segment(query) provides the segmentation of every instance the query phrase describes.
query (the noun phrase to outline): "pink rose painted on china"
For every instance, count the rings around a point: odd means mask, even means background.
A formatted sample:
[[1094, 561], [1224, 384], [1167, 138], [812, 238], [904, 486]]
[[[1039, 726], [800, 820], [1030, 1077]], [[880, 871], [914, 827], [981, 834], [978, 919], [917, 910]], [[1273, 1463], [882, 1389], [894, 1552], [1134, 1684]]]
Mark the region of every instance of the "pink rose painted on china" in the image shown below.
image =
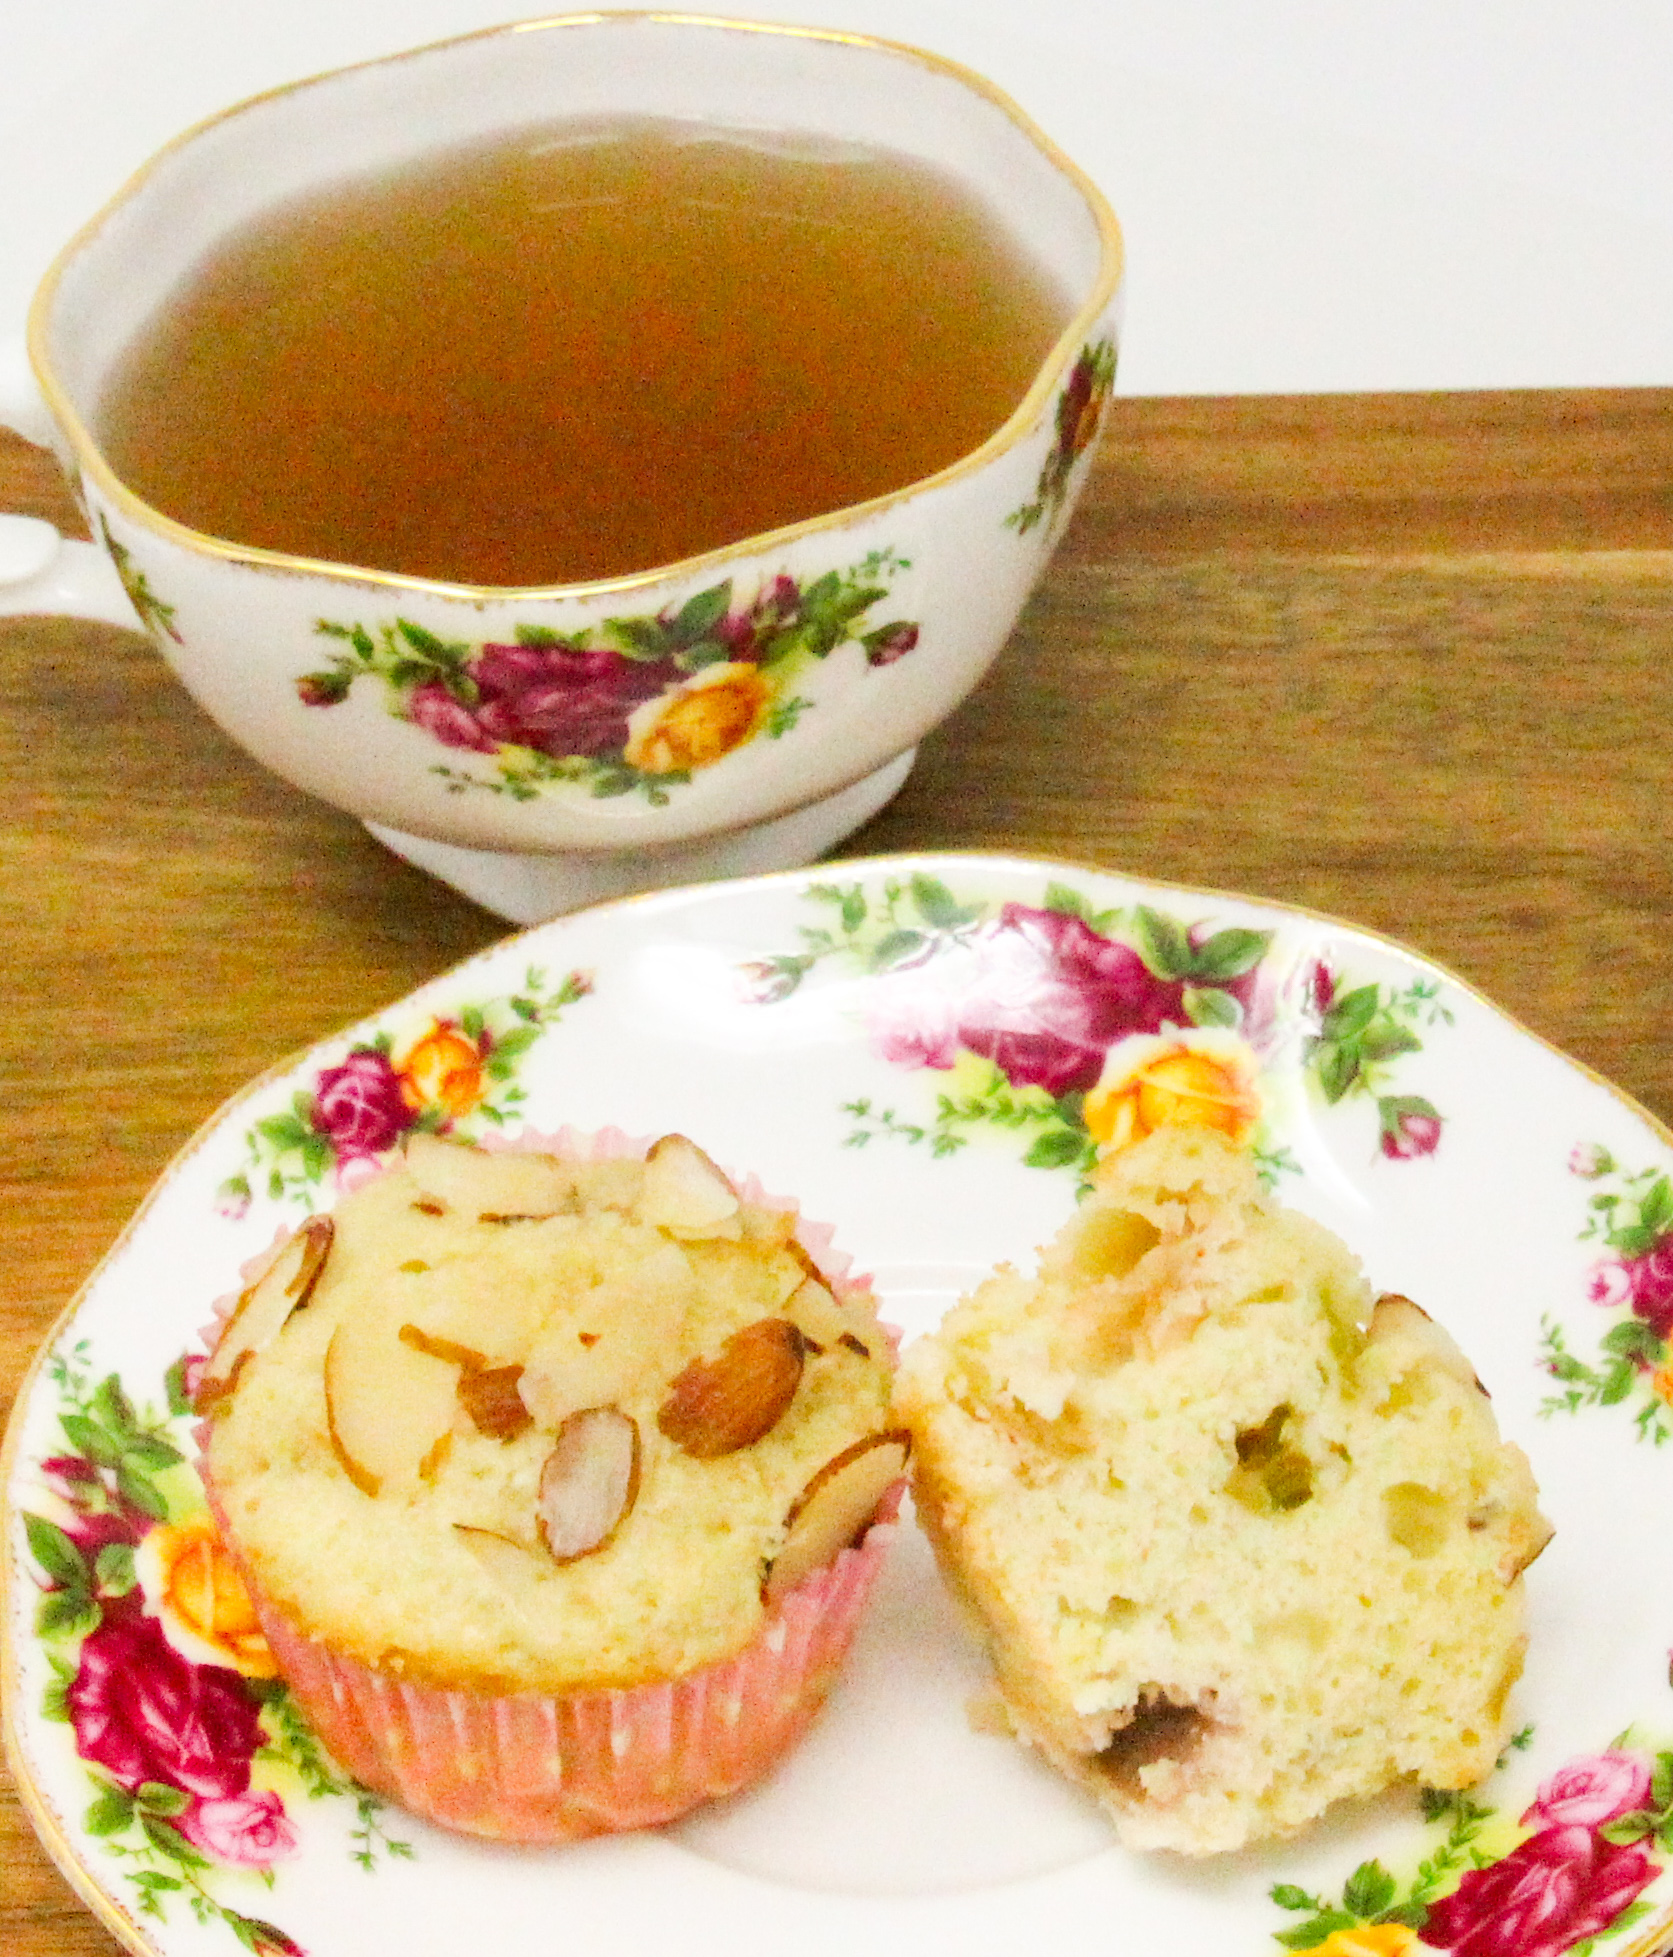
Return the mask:
[[300, 1839], [276, 1791], [266, 1790], [200, 1800], [178, 1818], [175, 1825], [193, 1846], [212, 1859], [229, 1866], [265, 1868], [296, 1853]]
[[1631, 1305], [1634, 1297], [1634, 1286], [1631, 1271], [1617, 1259], [1606, 1259], [1595, 1264], [1587, 1275], [1586, 1294], [1589, 1301], [1606, 1309], [1617, 1309]]
[[1380, 1145], [1384, 1155], [1396, 1160], [1411, 1160], [1434, 1153], [1440, 1143], [1443, 1125], [1441, 1118], [1430, 1103], [1420, 1098], [1387, 1096], [1379, 1101]]
[[1542, 1415], [1571, 1414], [1593, 1407], [1631, 1407], [1638, 1436], [1660, 1443], [1673, 1437], [1673, 1180], [1660, 1165], [1631, 1172], [1600, 1144], [1580, 1143], [1568, 1153], [1569, 1173], [1586, 1186], [1579, 1241], [1600, 1245], [1603, 1252], [1587, 1267], [1577, 1291], [1586, 1303], [1611, 1314], [1612, 1321], [1600, 1335], [1588, 1329], [1581, 1336], [1595, 1347], [1595, 1357], [1586, 1357], [1576, 1348], [1567, 1324], [1550, 1312], [1543, 1319], [1539, 1361], [1558, 1387], [1541, 1405]]
[[1522, 1816], [1523, 1824], [1542, 1828], [1597, 1827], [1646, 1806], [1652, 1794], [1652, 1775], [1648, 1765], [1640, 1756], [1620, 1751], [1612, 1751], [1570, 1762], [1541, 1785], [1534, 1801]]
[[[1336, 1898], [1322, 1897], [1281, 1882], [1272, 1889], [1273, 1901], [1286, 1910], [1307, 1913], [1278, 1939], [1288, 1950], [1414, 1952], [1426, 1949], [1453, 1953], [1453, 1957], [1561, 1957], [1633, 1922], [1646, 1890], [1666, 1872], [1665, 1856], [1673, 1845], [1673, 1750], [1651, 1756], [1621, 1746], [1568, 1761], [1543, 1781], [1516, 1824], [1521, 1838], [1492, 1855], [1483, 1846], [1504, 1828], [1504, 1817], [1469, 1793], [1423, 1794], [1425, 1818], [1446, 1825], [1445, 1839], [1426, 1853], [1405, 1885], [1379, 1861], [1361, 1864]], [[1516, 1737], [1507, 1759], [1531, 1739], [1531, 1729]]]

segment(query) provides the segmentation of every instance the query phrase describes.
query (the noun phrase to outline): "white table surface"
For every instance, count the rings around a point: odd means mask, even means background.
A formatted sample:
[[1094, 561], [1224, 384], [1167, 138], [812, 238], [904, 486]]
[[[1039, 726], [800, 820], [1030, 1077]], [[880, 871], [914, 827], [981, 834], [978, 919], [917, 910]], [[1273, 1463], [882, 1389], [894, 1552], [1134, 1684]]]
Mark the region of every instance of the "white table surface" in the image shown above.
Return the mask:
[[[1673, 384], [1673, 0], [871, 0], [816, 0], [792, 10], [746, 3], [713, 11], [858, 29], [916, 42], [980, 68], [1009, 90], [1106, 189], [1124, 221], [1130, 252], [1128, 328], [1119, 385], [1134, 394]], [[176, 129], [252, 91], [344, 62], [516, 16], [505, 0], [0, 0], [0, 341], [19, 332], [28, 295], [59, 241]]]

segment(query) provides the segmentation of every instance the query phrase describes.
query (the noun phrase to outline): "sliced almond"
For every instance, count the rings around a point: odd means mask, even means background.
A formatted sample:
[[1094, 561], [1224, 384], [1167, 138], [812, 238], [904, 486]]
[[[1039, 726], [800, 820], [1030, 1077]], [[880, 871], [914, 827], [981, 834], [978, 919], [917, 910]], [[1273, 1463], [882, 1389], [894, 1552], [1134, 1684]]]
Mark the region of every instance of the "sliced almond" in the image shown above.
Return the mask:
[[427, 1350], [475, 1353], [480, 1364], [499, 1365], [524, 1362], [538, 1339], [553, 1303], [551, 1294], [541, 1285], [509, 1286], [493, 1277], [492, 1266], [459, 1264], [429, 1275], [424, 1285], [415, 1285], [401, 1312], [415, 1339], [423, 1341]]
[[637, 1158], [620, 1156], [570, 1164], [580, 1209], [583, 1215], [607, 1211], [625, 1214], [634, 1211], [643, 1181], [645, 1164]]
[[457, 1410], [457, 1367], [402, 1340], [398, 1322], [391, 1314], [374, 1310], [345, 1316], [334, 1332], [325, 1353], [324, 1381], [328, 1431], [339, 1462], [355, 1485], [369, 1496], [410, 1483], [432, 1457], [437, 1444], [450, 1429]]
[[570, 1415], [587, 1407], [623, 1403], [648, 1379], [667, 1378], [670, 1352], [676, 1351], [696, 1288], [687, 1254], [675, 1243], [658, 1243], [630, 1272], [597, 1285], [579, 1302], [555, 1314], [539, 1338], [529, 1347], [520, 1386], [521, 1397], [539, 1425], [555, 1429]]
[[480, 1432], [489, 1438], [505, 1442], [514, 1440], [533, 1425], [533, 1419], [518, 1392], [518, 1385], [523, 1369], [520, 1365], [497, 1367], [465, 1368], [458, 1374], [457, 1391], [458, 1400]]
[[[792, 1209], [773, 1208], [758, 1204], [742, 1203], [740, 1211], [745, 1239], [768, 1247], [798, 1253], [805, 1261], [807, 1254], [795, 1240], [797, 1213]], [[817, 1271], [811, 1267], [811, 1260], [807, 1260], [806, 1275], [817, 1275]]]
[[693, 1360], [675, 1379], [658, 1413], [659, 1431], [687, 1453], [699, 1459], [717, 1458], [757, 1442], [772, 1428], [790, 1406], [800, 1381], [807, 1343], [801, 1331], [786, 1318], [761, 1319], [731, 1335], [712, 1359]]
[[787, 1514], [785, 1543], [769, 1568], [763, 1584], [763, 1600], [770, 1605], [830, 1561], [865, 1529], [886, 1492], [903, 1475], [912, 1445], [907, 1430], [894, 1430], [865, 1436], [825, 1464], [809, 1481]]
[[542, 1549], [497, 1531], [471, 1524], [454, 1523], [455, 1539], [468, 1550], [497, 1587], [519, 1602], [525, 1601], [547, 1562]]
[[563, 1163], [554, 1157], [532, 1153], [487, 1151], [421, 1131], [410, 1136], [405, 1147], [406, 1167], [425, 1196], [469, 1217], [512, 1215], [535, 1219], [560, 1213], [572, 1205], [574, 1181]]
[[440, 1435], [419, 1462], [416, 1477], [423, 1483], [433, 1483], [451, 1452], [455, 1433], [451, 1427]]
[[459, 1367], [478, 1369], [488, 1367], [488, 1356], [481, 1351], [433, 1334], [417, 1324], [407, 1322], [400, 1325], [397, 1335], [402, 1342], [430, 1356]]
[[854, 1322], [825, 1284], [816, 1278], [805, 1278], [783, 1307], [785, 1314], [814, 1345], [822, 1349], [836, 1345], [855, 1331]]
[[542, 1468], [537, 1497], [537, 1518], [541, 1540], [554, 1560], [564, 1564], [599, 1550], [609, 1542], [637, 1499], [640, 1470], [640, 1437], [636, 1421], [615, 1407], [601, 1406], [580, 1411], [565, 1421]]
[[641, 1220], [683, 1238], [740, 1237], [743, 1229], [738, 1196], [724, 1174], [699, 1147], [681, 1134], [668, 1134], [653, 1143], [645, 1159], [643, 1179], [634, 1209]]
[[1366, 1333], [1374, 1344], [1404, 1338], [1428, 1361], [1465, 1384], [1474, 1387], [1485, 1396], [1486, 1391], [1469, 1360], [1452, 1336], [1415, 1302], [1400, 1294], [1382, 1293], [1375, 1302]]
[[307, 1304], [322, 1272], [333, 1241], [334, 1225], [329, 1215], [310, 1217], [280, 1248], [263, 1273], [243, 1292], [197, 1380], [194, 1404], [200, 1415], [229, 1395], [246, 1360], [273, 1340], [293, 1313]]

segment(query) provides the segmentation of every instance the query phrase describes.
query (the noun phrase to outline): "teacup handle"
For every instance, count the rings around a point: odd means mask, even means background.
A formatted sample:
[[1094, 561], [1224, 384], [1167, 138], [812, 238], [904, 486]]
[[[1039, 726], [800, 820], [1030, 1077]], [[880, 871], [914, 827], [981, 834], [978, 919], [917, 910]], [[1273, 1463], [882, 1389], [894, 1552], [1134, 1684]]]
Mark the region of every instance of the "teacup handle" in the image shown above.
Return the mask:
[[[49, 521], [29, 516], [0, 512], [0, 616], [35, 614], [62, 615], [139, 630], [144, 628], [107, 554], [95, 544], [64, 537]], [[0, 341], [0, 423], [38, 446], [50, 444], [52, 421], [36, 387], [21, 337]]]

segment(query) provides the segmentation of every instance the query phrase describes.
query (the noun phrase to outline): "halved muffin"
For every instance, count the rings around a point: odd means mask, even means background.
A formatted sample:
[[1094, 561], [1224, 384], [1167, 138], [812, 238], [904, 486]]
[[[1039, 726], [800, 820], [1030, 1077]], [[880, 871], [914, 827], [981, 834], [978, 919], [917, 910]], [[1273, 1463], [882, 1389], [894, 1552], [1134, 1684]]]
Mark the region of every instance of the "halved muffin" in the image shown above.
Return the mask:
[[1029, 1277], [1003, 1267], [904, 1356], [895, 1407], [913, 1434], [917, 1511], [992, 1658], [1005, 1716], [1017, 1734], [1099, 1797], [1127, 1845], [1206, 1854], [1297, 1829], [1339, 1799], [1369, 1795], [1408, 1774], [1435, 1788], [1462, 1788], [1489, 1772], [1507, 1737], [1507, 1701], [1525, 1650], [1522, 1572], [1548, 1538], [1526, 1456], [1500, 1438], [1487, 1396], [1454, 1341], [1407, 1298], [1373, 1295], [1354, 1258], [1332, 1234], [1263, 1193], [1248, 1155], [1207, 1131], [1163, 1130], [1101, 1164], [1092, 1192]]

